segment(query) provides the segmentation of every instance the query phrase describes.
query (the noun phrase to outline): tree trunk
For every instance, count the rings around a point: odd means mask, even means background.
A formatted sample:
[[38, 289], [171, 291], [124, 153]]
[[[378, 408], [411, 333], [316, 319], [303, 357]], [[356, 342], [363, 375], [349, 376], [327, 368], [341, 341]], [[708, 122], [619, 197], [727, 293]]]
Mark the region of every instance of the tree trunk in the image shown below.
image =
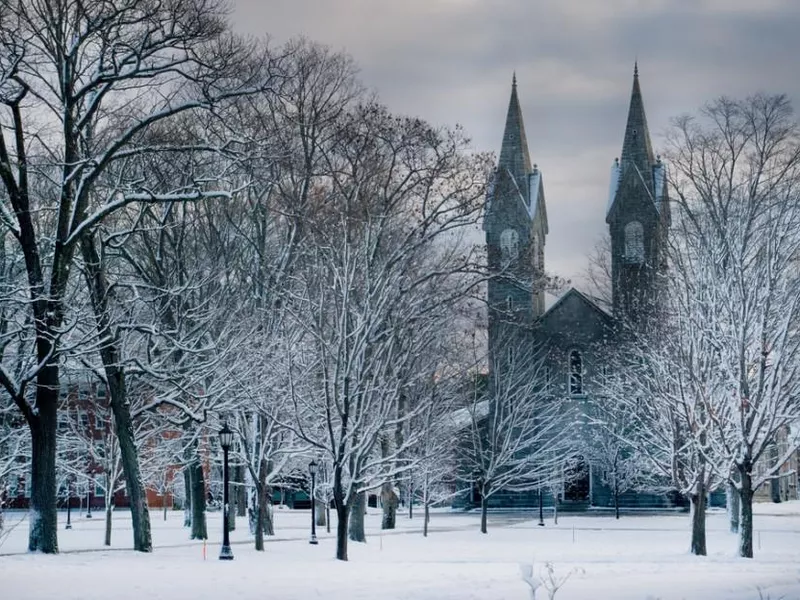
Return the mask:
[[327, 502], [326, 503], [325, 509], [326, 517], [326, 532], [329, 534], [331, 531], [330, 505], [330, 504], [331, 503]]
[[364, 517], [366, 510], [366, 492], [361, 492], [356, 495], [354, 500], [351, 504], [351, 508], [349, 520], [349, 539], [358, 542], [366, 543], [365, 528], [365, 521]]
[[[120, 454], [130, 505], [134, 543], [134, 550], [141, 552], [153, 552], [151, 526], [147, 504], [146, 491], [142, 481], [130, 412], [128, 406], [124, 405], [114, 410], [116, 426], [116, 435], [118, 439], [120, 448]], [[112, 398], [112, 409], [114, 403]]]
[[236, 504], [237, 510], [237, 516], [242, 517], [247, 516], [247, 488], [245, 484], [245, 466], [235, 466], [236, 480], [241, 484], [235, 488], [237, 496], [238, 496]]
[[152, 536], [145, 488], [142, 480], [134, 431], [127, 394], [124, 369], [121, 365], [119, 341], [111, 327], [108, 293], [108, 286], [95, 243], [91, 233], [81, 238], [81, 245], [85, 266], [85, 277], [90, 294], [98, 334], [104, 343], [100, 348], [100, 356], [103, 364], [109, 391], [109, 399], [114, 418], [115, 433], [119, 443], [120, 454], [130, 505], [135, 551], [152, 552]]
[[264, 534], [268, 536], [275, 536], [274, 519], [274, 511], [272, 501], [271, 487], [267, 487], [267, 495], [264, 507]]
[[407, 497], [408, 499], [408, 517], [411, 521], [413, 518], [413, 485], [409, 480]]
[[615, 519], [619, 520], [620, 516], [619, 507], [619, 491], [618, 482], [615, 476], [614, 483], [614, 497], [615, 515]]
[[423, 536], [427, 538], [428, 532], [429, 514], [429, 503], [425, 501], [424, 510]]
[[[229, 483], [229, 491], [228, 496], [229, 500], [228, 521], [228, 531], [234, 531], [236, 526], [237, 500], [237, 495], [234, 490], [238, 487], [233, 484], [237, 483], [233, 481]], [[223, 510], [224, 512], [224, 505]]]
[[739, 533], [740, 506], [740, 500], [738, 491], [733, 483], [729, 482], [728, 481], [726, 489], [726, 504], [729, 520], [729, 528], [732, 533]]
[[553, 491], [552, 496], [553, 506], [554, 520], [554, 524], [557, 525], [558, 523], [558, 493]]
[[481, 533], [486, 534], [487, 532], [487, 523], [488, 503], [486, 497], [482, 493], [481, 498], [481, 516], [480, 529]]
[[692, 510], [692, 527], [691, 550], [691, 554], [704, 556], [707, 554], [706, 547], [706, 525], [705, 521], [706, 509], [706, 492], [705, 487], [701, 485], [696, 493], [690, 495]]
[[[344, 561], [348, 561], [348, 535], [349, 525], [348, 520], [351, 507], [344, 502], [343, 477], [343, 470], [342, 466], [338, 464], [334, 464], [333, 481], [333, 497], [337, 515], [337, 526], [336, 559]], [[345, 384], [347, 384], [347, 378], [345, 378]]]
[[189, 466], [191, 481], [191, 504], [192, 516], [191, 539], [207, 539], [206, 506], [205, 486], [203, 470], [196, 448], [192, 448], [192, 461]]
[[739, 468], [741, 481], [740, 496], [741, 522], [740, 520], [739, 556], [753, 559], [753, 513], [752, 509], [753, 497], [752, 482], [749, 462], [745, 462], [745, 464]]
[[[264, 551], [264, 535], [274, 535], [274, 529], [272, 528], [270, 511], [269, 509], [270, 499], [269, 499], [271, 488], [263, 483], [263, 481], [259, 481], [257, 487], [256, 507], [255, 540], [255, 549], [258, 551]], [[261, 474], [265, 476], [265, 472], [262, 468], [259, 479], [261, 480]]]
[[392, 484], [387, 482], [383, 484], [381, 488], [382, 513], [381, 530], [390, 530], [395, 529], [396, 523], [396, 518], [399, 501], [398, 496]]
[[337, 533], [336, 556], [337, 560], [348, 561], [348, 532], [349, 526], [348, 519], [350, 512], [349, 508], [340, 501], [336, 502], [337, 522]]
[[[31, 492], [29, 518], [30, 524], [28, 548], [29, 552], [58, 553], [57, 530], [56, 482], [56, 430], [57, 420], [56, 411], [59, 386], [57, 367], [48, 365], [39, 375], [36, 393], [38, 414], [29, 420], [32, 442], [31, 469]], [[44, 375], [43, 371], [48, 371], [53, 379], [47, 379]]]
[[112, 520], [112, 507], [111, 503], [108, 498], [106, 498], [105, 517], [105, 533], [104, 546], [111, 546]]
[[324, 503], [319, 500], [314, 499], [314, 503], [315, 517], [317, 526], [326, 526], [327, 521]]
[[167, 511], [168, 507], [167, 502], [167, 492], [165, 491], [162, 497], [163, 520], [163, 521], [167, 522]]
[[265, 486], [258, 484], [256, 490], [255, 523], [254, 533], [255, 545], [255, 551], [264, 551], [265, 505], [266, 502], [264, 498], [265, 494]]
[[[770, 479], [770, 489], [771, 501], [774, 503], [781, 503], [780, 484], [780, 475], [777, 474]], [[778, 449], [777, 444], [773, 443], [770, 448], [770, 464], [773, 468], [777, 465], [779, 456], [778, 455]]]
[[185, 491], [184, 506], [183, 508], [184, 512], [184, 527], [192, 528], [192, 513], [191, 506], [192, 508], [191, 500], [192, 494], [191, 477], [190, 473], [191, 469], [188, 461], [183, 470]]

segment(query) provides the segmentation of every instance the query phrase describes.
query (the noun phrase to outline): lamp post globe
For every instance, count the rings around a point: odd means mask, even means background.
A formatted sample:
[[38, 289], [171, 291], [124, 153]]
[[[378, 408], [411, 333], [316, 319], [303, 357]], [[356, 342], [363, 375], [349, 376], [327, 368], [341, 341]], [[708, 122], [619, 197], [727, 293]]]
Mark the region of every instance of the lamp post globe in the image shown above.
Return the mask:
[[219, 557], [220, 560], [233, 560], [234, 557], [230, 546], [229, 533], [229, 500], [228, 496], [229, 478], [228, 453], [233, 443], [233, 438], [234, 434], [225, 423], [219, 433], [219, 437], [220, 445], [223, 451], [223, 542]]
[[315, 493], [315, 479], [318, 466], [316, 461], [312, 460], [309, 464], [309, 472], [311, 476], [311, 491], [310, 495], [311, 517], [311, 536], [309, 540], [309, 544], [316, 545], [319, 543], [316, 536]]

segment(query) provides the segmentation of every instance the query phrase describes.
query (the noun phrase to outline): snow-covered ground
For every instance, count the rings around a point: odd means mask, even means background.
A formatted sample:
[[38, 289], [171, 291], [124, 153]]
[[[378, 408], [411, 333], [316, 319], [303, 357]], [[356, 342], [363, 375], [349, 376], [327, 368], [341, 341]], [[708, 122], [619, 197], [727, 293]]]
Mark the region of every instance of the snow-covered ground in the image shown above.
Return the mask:
[[[26, 555], [27, 522], [21, 522], [0, 547], [0, 599], [40, 599], [123, 600], [232, 598], [241, 599], [379, 599], [526, 600], [531, 596], [520, 575], [520, 563], [533, 563], [534, 575], [545, 573], [545, 563], [551, 562], [557, 578], [573, 573], [554, 598], [558, 600], [590, 599], [595, 600], [717, 600], [800, 599], [800, 503], [757, 506], [754, 561], [735, 557], [736, 537], [727, 532], [724, 513], [710, 513], [708, 520], [708, 558], [688, 555], [689, 515], [625, 516], [619, 521], [607, 516], [562, 516], [557, 526], [549, 519], [545, 527], [538, 527], [532, 514], [490, 514], [488, 536], [478, 533], [479, 514], [440, 512], [433, 514], [430, 537], [422, 538], [420, 517], [398, 519], [398, 530], [379, 534], [379, 516], [372, 512], [367, 519], [368, 544], [350, 543], [350, 563], [334, 561], [334, 537], [318, 527], [319, 546], [308, 545], [309, 511], [276, 510], [276, 537], [268, 539], [265, 553], [254, 552], [243, 518], [232, 535], [234, 562], [217, 561], [221, 535], [220, 513], [209, 513], [209, 540], [204, 558], [203, 543], [188, 541], [180, 513], [170, 513], [165, 523], [157, 510], [152, 513], [155, 551], [147, 556], [127, 550], [131, 543], [130, 521], [123, 510], [114, 515], [114, 550], [102, 549], [103, 521], [101, 511], [91, 521], [73, 513], [73, 530], [59, 529], [60, 556]], [[10, 526], [25, 515], [13, 512], [9, 517]], [[536, 600], [549, 597], [542, 588]]]

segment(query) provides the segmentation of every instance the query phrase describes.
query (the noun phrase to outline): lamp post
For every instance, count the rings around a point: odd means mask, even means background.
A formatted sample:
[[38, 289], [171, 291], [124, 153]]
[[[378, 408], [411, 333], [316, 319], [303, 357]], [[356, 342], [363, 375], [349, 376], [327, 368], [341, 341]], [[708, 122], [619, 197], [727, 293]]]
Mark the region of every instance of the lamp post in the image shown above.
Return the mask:
[[317, 546], [318, 542], [316, 535], [315, 508], [315, 479], [317, 471], [317, 464], [313, 459], [309, 464], [309, 472], [311, 476], [311, 492], [310, 496], [311, 506], [311, 535], [309, 543]]
[[543, 496], [541, 486], [539, 489], [539, 521], [538, 526], [543, 526], [545, 525], [543, 517]]
[[68, 476], [67, 481], [67, 519], [65, 529], [72, 529], [71, 520], [71, 480]]
[[229, 509], [228, 486], [229, 475], [228, 466], [228, 452], [233, 442], [233, 433], [228, 427], [227, 423], [225, 423], [219, 433], [220, 444], [223, 450], [223, 542], [219, 557], [220, 560], [233, 560], [234, 557], [230, 546], [229, 535]]

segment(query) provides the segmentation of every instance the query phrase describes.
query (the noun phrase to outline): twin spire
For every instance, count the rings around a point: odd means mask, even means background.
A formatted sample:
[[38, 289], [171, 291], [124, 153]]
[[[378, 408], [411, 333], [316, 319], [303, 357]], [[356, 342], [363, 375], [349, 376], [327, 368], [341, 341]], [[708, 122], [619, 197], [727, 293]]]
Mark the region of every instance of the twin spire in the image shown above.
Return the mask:
[[517, 84], [515, 73], [512, 79], [512, 88], [499, 160], [499, 168], [505, 168], [511, 173], [520, 189], [525, 194], [527, 186], [527, 176], [531, 171], [531, 163], [524, 125], [522, 113], [517, 93]]
[[[638, 60], [634, 64], [633, 84], [620, 164], [636, 164], [642, 173], [647, 172], [655, 163], [639, 81]], [[517, 80], [515, 72], [512, 78], [512, 88], [498, 166], [507, 168], [519, 183], [532, 170], [522, 114], [517, 91]]]
[[[651, 173], [655, 160], [650, 137], [639, 80], [638, 59], [634, 65], [633, 84], [619, 167], [624, 172], [628, 166], [635, 165], [644, 180], [650, 182], [652, 178], [644, 176]], [[498, 167], [507, 170], [513, 177], [527, 202], [527, 177], [531, 170], [531, 162], [517, 89], [517, 80], [515, 72], [512, 78], [512, 87], [503, 137]]]
[[648, 173], [655, 161], [654, 154], [652, 148], [638, 76], [638, 61], [635, 62], [633, 84], [620, 163], [623, 169], [630, 164], [635, 164], [639, 169], [641, 173]]

